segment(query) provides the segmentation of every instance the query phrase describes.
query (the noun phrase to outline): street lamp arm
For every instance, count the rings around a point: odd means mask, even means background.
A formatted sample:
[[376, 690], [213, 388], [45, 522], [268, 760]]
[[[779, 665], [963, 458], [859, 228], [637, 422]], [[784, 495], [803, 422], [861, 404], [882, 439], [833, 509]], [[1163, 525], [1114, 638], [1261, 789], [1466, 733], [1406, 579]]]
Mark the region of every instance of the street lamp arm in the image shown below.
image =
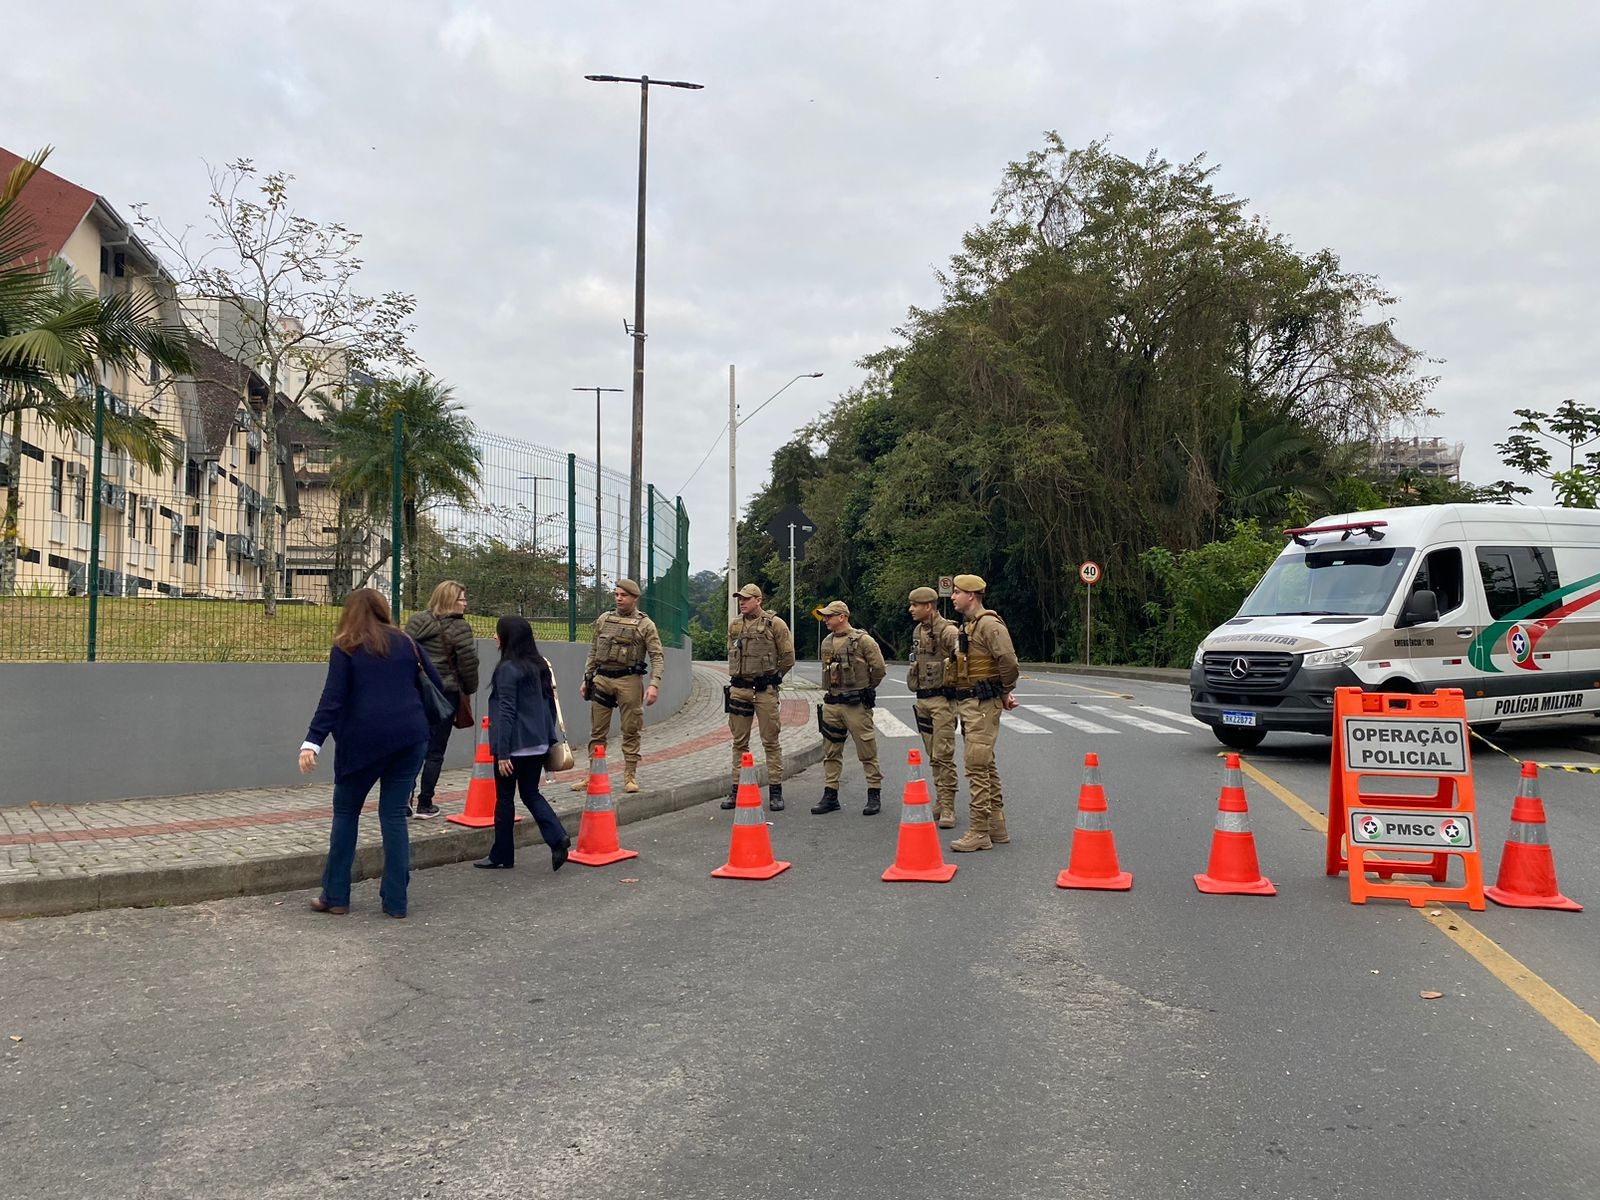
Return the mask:
[[817, 378], [822, 377], [823, 372], [815, 372], [811, 373], [803, 373], [796, 376], [770, 396], [752, 411], [737, 422], [738, 427], [741, 427], [755, 416], [793, 384], [803, 378]]

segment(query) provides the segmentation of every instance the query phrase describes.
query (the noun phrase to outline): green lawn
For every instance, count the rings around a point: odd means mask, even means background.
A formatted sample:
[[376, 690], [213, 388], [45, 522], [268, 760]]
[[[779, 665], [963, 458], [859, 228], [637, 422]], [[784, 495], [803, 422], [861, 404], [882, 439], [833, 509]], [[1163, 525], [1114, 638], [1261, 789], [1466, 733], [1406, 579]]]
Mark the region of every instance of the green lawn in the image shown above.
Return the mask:
[[[332, 606], [280, 605], [275, 619], [267, 620], [259, 603], [163, 599], [101, 598], [97, 623], [97, 660], [124, 662], [183, 661], [214, 662], [319, 662], [326, 657], [341, 610]], [[83, 661], [87, 658], [88, 598], [27, 597], [0, 598], [0, 661]], [[532, 620], [536, 636], [542, 640], [567, 641], [566, 620]], [[497, 617], [468, 614], [477, 636], [492, 639]], [[590, 623], [579, 622], [579, 640], [589, 638]]]

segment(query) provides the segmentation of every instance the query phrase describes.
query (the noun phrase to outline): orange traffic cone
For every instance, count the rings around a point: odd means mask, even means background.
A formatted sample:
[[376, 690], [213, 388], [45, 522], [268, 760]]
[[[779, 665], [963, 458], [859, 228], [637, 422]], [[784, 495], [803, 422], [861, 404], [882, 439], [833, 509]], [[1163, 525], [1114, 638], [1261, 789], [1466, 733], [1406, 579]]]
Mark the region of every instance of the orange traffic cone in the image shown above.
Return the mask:
[[1277, 889], [1260, 871], [1253, 835], [1249, 828], [1247, 803], [1243, 789], [1239, 755], [1230, 752], [1226, 757], [1223, 786], [1220, 794], [1209, 865], [1206, 873], [1193, 876], [1201, 893], [1275, 895]]
[[[494, 759], [489, 747], [489, 718], [484, 716], [479, 726], [474, 763], [463, 812], [446, 817], [448, 822], [473, 828], [493, 827], [497, 797]], [[514, 821], [520, 821], [522, 817], [516, 816]]]
[[769, 833], [763, 814], [760, 789], [756, 782], [752, 754], [743, 753], [728, 861], [711, 873], [711, 877], [764, 880], [772, 878], [790, 867], [791, 862], [774, 860]]
[[905, 787], [895, 863], [882, 874], [883, 881], [919, 881], [948, 882], [957, 871], [957, 865], [944, 862], [928, 794], [927, 781], [919, 749], [911, 749], [908, 753], [908, 779]]
[[637, 851], [620, 849], [615, 809], [605, 757], [604, 744], [592, 746], [588, 789], [581, 820], [577, 845], [569, 857], [572, 862], [598, 867], [636, 857]]
[[1485, 895], [1499, 905], [1520, 908], [1541, 908], [1565, 911], [1582, 911], [1582, 906], [1559, 892], [1542, 801], [1537, 790], [1537, 765], [1526, 761], [1522, 766], [1520, 783], [1511, 818], [1511, 828], [1504, 848], [1496, 885], [1485, 890]]
[[1067, 868], [1059, 873], [1056, 882], [1059, 888], [1114, 890], [1130, 890], [1132, 882], [1131, 873], [1120, 870], [1100, 778], [1098, 756], [1092, 752], [1085, 755], [1083, 781], [1080, 787], [1076, 824]]

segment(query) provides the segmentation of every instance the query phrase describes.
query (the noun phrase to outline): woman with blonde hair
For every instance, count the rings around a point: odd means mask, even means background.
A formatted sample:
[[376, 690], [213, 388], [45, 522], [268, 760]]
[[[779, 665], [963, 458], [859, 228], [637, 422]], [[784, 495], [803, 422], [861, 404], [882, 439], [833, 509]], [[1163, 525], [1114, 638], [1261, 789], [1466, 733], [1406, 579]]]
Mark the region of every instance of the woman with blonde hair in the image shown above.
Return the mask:
[[374, 589], [362, 587], [348, 595], [330, 654], [324, 690], [298, 756], [301, 773], [314, 771], [323, 741], [332, 733], [336, 741], [330, 846], [319, 896], [310, 903], [315, 911], [341, 915], [348, 912], [359, 815], [374, 784], [380, 785], [378, 808], [384, 853], [380, 898], [384, 913], [397, 919], [407, 916], [410, 851], [404, 802], [415, 782], [424, 757], [429, 731], [417, 676], [424, 671], [435, 687], [443, 687], [438, 673], [419, 647], [393, 623], [388, 601]]
[[441, 811], [434, 802], [435, 791], [453, 728], [472, 726], [471, 702], [479, 685], [479, 661], [474, 632], [465, 617], [468, 593], [460, 582], [446, 579], [433, 588], [427, 608], [410, 616], [405, 631], [422, 646], [443, 680], [445, 697], [463, 719], [442, 721], [431, 729], [417, 793], [415, 815], [419, 820], [437, 817]]

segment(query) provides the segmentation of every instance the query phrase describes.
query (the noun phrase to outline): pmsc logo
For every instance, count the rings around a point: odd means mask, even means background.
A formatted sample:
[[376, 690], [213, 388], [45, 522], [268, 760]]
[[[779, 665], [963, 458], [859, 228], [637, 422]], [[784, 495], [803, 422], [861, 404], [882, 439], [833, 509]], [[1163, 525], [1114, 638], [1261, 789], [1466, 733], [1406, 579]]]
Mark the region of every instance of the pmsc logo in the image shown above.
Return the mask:
[[1516, 624], [1511, 626], [1506, 635], [1506, 649], [1512, 660], [1513, 664], [1525, 670], [1540, 670], [1539, 666], [1533, 660], [1534, 649], [1548, 628], [1541, 622], [1530, 625]]
[[1357, 828], [1358, 836], [1367, 841], [1376, 841], [1384, 835], [1384, 827], [1382, 823], [1377, 817], [1370, 815], [1364, 815]]

